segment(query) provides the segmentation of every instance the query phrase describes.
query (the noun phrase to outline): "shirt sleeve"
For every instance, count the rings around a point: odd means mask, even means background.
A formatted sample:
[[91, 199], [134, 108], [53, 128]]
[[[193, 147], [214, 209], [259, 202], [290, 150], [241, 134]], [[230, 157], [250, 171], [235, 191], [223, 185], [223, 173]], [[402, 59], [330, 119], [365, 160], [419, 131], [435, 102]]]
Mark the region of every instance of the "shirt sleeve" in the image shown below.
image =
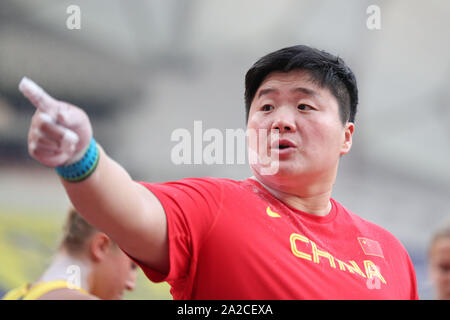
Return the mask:
[[175, 282], [184, 280], [191, 272], [195, 272], [198, 254], [203, 241], [208, 235], [221, 211], [221, 206], [223, 199], [223, 186], [220, 179], [210, 178], [190, 178], [181, 180], [174, 182], [160, 183], [154, 183], [138, 182], [149, 190], [158, 198], [164, 209], [167, 218], [167, 222], [169, 246], [169, 259], [170, 265], [168, 274], [162, 274], [137, 261], [136, 261], [150, 280], [154, 282], [168, 281], [173, 287]]

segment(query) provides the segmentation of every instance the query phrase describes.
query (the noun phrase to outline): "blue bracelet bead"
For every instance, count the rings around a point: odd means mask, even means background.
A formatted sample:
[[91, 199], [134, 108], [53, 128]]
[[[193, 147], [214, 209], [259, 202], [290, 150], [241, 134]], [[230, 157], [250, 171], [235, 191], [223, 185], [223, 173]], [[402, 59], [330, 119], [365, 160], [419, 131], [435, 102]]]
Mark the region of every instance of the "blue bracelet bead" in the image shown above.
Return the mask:
[[92, 137], [89, 146], [85, 154], [80, 160], [75, 163], [65, 166], [60, 166], [55, 168], [58, 174], [64, 179], [71, 182], [78, 182], [83, 180], [87, 178], [96, 169], [99, 159], [99, 153], [97, 145], [95, 139]]

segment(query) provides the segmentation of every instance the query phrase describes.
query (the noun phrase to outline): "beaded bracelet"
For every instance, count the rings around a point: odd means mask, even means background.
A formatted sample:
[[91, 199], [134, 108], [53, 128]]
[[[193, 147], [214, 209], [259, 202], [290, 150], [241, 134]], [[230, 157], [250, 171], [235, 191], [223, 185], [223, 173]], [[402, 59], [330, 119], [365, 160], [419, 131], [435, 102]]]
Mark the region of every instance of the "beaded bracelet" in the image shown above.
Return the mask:
[[99, 159], [99, 153], [97, 145], [95, 139], [92, 137], [88, 148], [83, 157], [78, 161], [72, 164], [64, 166], [60, 166], [55, 168], [58, 174], [64, 179], [71, 182], [78, 182], [83, 180], [90, 176], [97, 166]]

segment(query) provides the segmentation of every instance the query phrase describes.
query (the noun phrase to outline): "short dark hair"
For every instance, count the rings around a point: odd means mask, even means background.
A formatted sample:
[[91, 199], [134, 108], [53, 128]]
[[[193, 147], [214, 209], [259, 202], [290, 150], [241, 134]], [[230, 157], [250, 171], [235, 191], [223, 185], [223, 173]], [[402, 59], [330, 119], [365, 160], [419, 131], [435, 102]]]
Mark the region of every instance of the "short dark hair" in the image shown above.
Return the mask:
[[317, 83], [320, 87], [329, 89], [338, 101], [340, 118], [344, 125], [347, 121], [354, 122], [357, 109], [358, 99], [358, 92], [356, 79], [352, 71], [341, 58], [320, 50], [303, 45], [298, 45], [281, 49], [266, 55], [259, 59], [248, 71], [245, 78], [245, 95], [246, 121], [248, 121], [250, 106], [259, 87], [265, 78], [272, 72], [289, 72], [295, 70], [303, 70], [308, 72], [313, 82]]

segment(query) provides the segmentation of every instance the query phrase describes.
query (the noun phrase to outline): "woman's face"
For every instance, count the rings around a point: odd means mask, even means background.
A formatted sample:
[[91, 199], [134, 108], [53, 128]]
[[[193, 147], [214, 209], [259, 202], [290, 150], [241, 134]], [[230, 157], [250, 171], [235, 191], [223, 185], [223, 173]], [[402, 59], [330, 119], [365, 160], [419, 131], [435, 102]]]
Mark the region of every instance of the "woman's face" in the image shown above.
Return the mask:
[[431, 277], [434, 283], [436, 290], [437, 294], [437, 298], [441, 300], [450, 300], [450, 237], [444, 237], [436, 240], [433, 244], [430, 250], [430, 265]]

